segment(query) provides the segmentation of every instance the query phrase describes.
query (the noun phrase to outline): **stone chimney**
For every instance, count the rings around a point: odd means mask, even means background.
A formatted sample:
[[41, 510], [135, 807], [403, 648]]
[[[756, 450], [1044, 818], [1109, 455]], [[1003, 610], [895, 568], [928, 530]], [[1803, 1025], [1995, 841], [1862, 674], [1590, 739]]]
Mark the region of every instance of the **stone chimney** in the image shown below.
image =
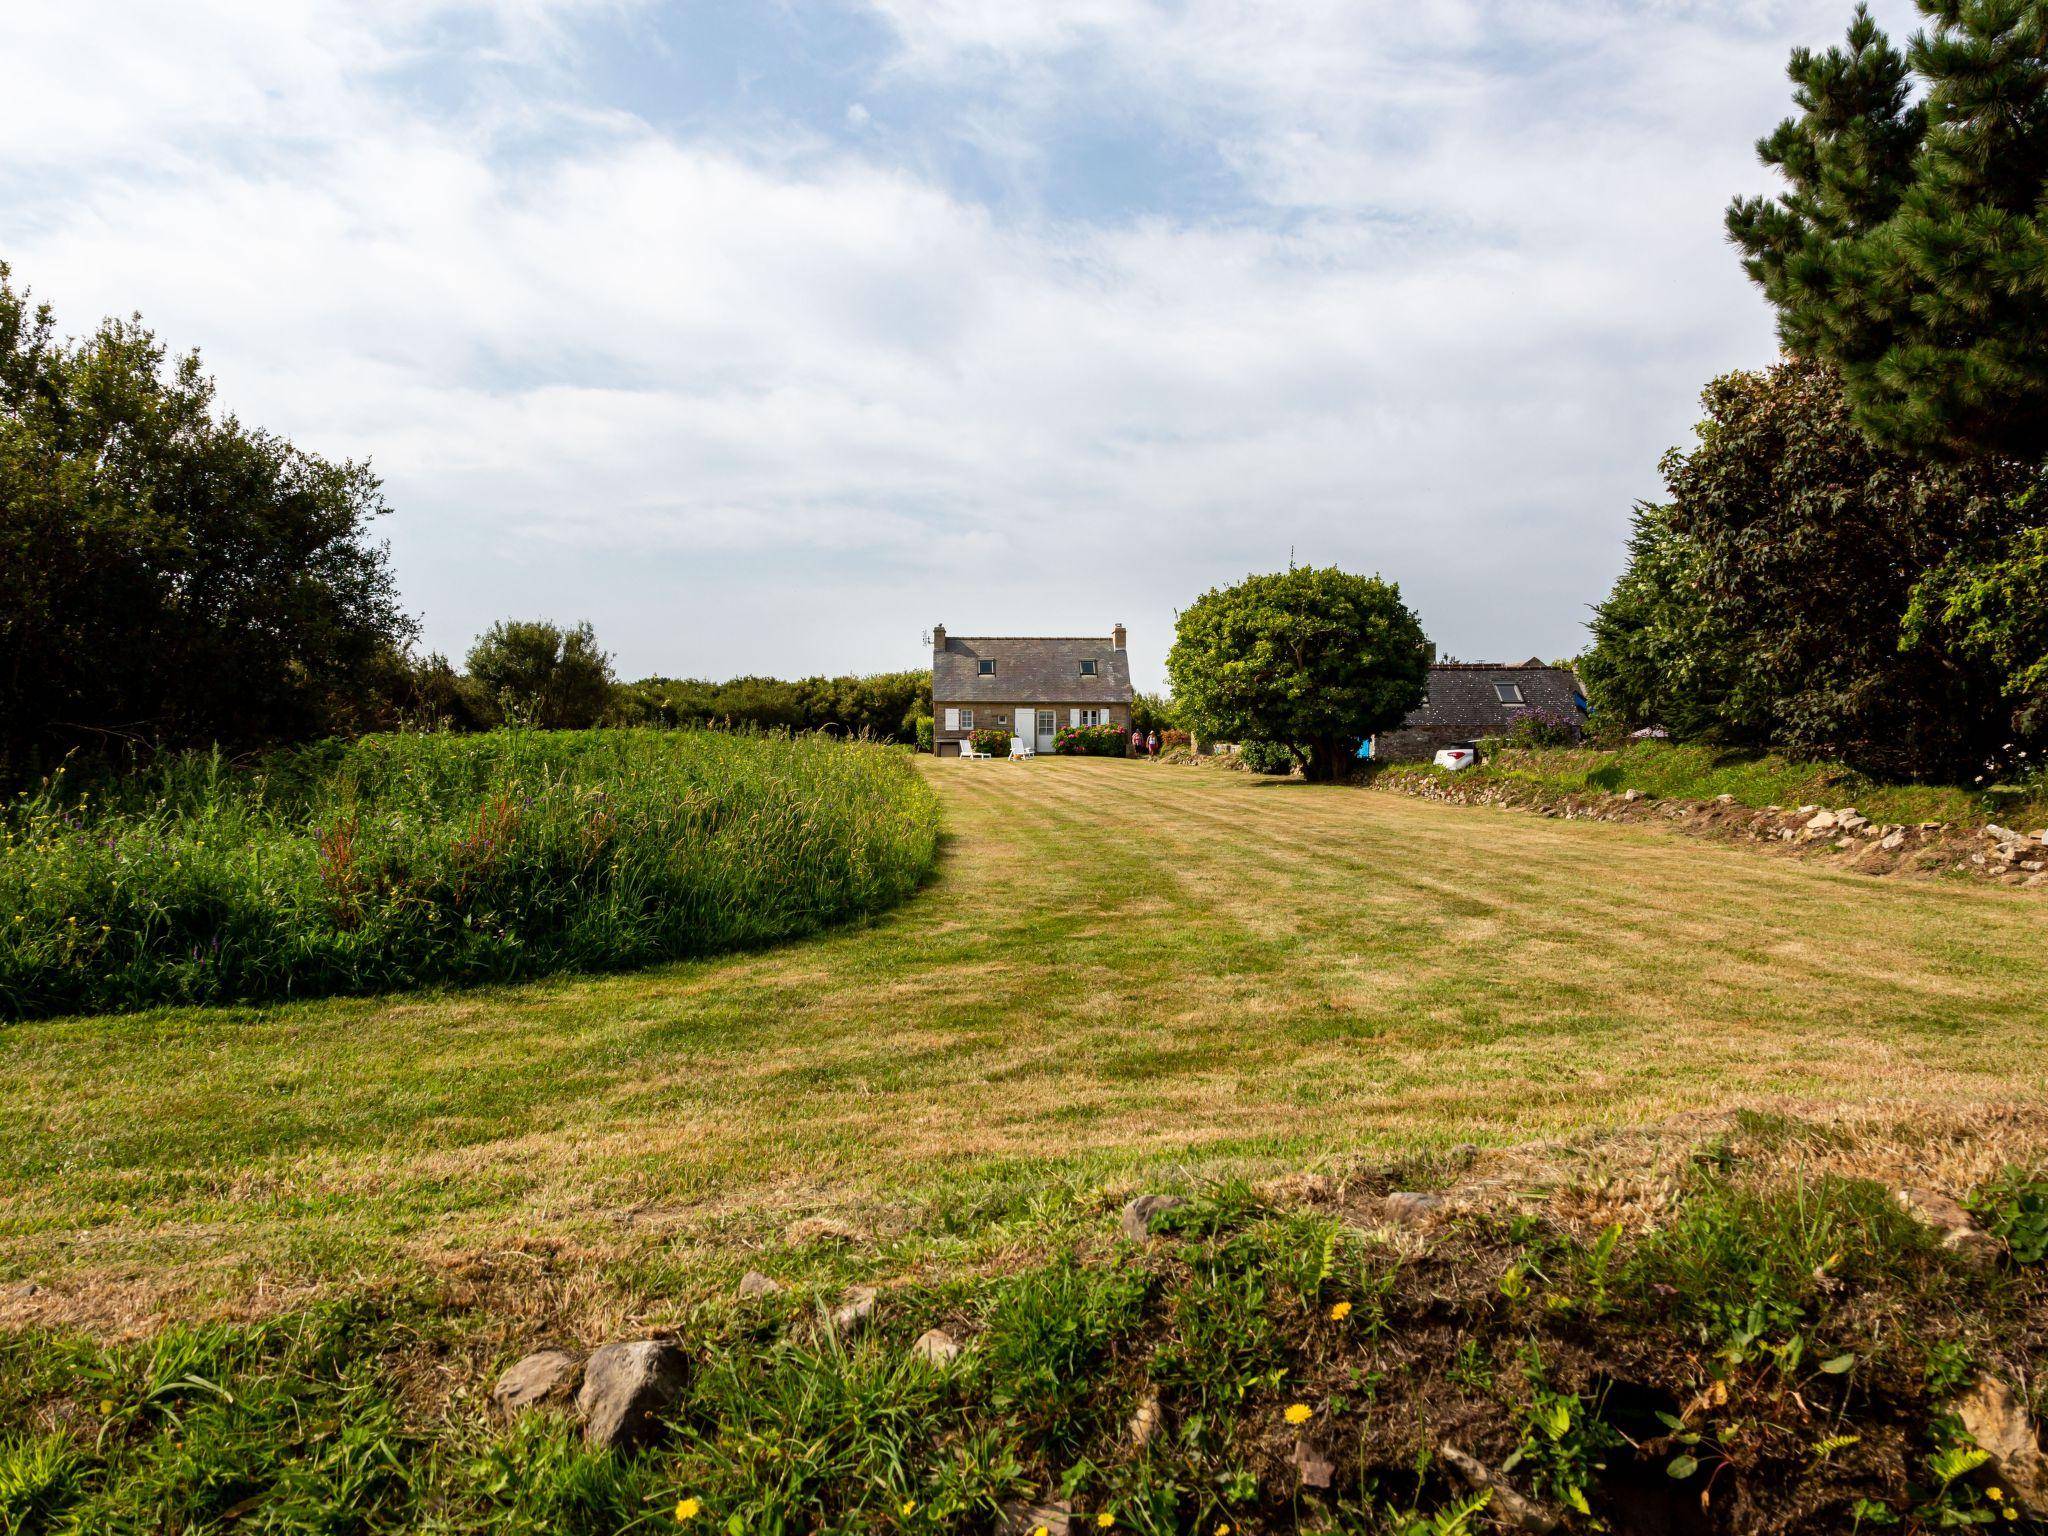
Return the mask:
[[942, 624], [938, 624], [933, 627], [932, 634], [932, 643], [934, 651], [943, 651], [946, 646], [946, 627]]
[[1113, 650], [1126, 650], [1126, 628], [1121, 622], [1113, 626], [1112, 635]]

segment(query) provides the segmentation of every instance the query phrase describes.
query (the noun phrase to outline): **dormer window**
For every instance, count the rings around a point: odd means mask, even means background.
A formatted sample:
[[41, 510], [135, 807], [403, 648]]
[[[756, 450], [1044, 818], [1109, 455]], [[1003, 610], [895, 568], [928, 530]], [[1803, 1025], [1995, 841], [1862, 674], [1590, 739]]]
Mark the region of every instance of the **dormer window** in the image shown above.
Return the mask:
[[1525, 702], [1520, 684], [1510, 682], [1496, 682], [1494, 685], [1499, 702], [1505, 705], [1520, 705]]
[[992, 659], [979, 659], [977, 664], [978, 676], [994, 676], [996, 672], [996, 662]]
[[1093, 659], [1084, 659], [1079, 662], [1080, 675], [1086, 677], [1092, 677], [1097, 675], [1097, 662]]

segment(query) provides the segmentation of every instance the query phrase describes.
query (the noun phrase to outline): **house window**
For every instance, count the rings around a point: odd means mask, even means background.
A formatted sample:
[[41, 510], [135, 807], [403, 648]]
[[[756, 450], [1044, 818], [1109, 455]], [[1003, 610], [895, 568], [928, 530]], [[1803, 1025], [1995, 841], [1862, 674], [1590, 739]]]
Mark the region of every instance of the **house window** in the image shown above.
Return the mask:
[[1084, 659], [1079, 662], [1080, 675], [1090, 677], [1097, 675], [1097, 662], [1093, 659]]
[[1009, 723], [1009, 715], [1005, 712], [997, 712], [994, 717], [994, 724], [999, 727], [1007, 726]]
[[1508, 705], [1519, 705], [1525, 703], [1520, 685], [1516, 683], [1506, 682], [1496, 682], [1494, 686], [1500, 703]]
[[980, 659], [977, 664], [979, 676], [994, 676], [996, 671], [996, 664], [994, 659]]
[[974, 718], [974, 710], [963, 708], [960, 712], [960, 728], [964, 731], [971, 731], [975, 729]]
[[1099, 709], [1081, 709], [1079, 713], [1081, 725], [1085, 727], [1101, 726], [1107, 723], [1107, 712]]

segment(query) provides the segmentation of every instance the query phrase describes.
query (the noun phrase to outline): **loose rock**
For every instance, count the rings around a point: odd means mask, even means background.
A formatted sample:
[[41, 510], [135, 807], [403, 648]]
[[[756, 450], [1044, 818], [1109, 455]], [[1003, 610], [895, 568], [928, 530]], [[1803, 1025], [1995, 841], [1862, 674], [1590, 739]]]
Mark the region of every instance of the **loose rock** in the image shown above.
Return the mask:
[[786, 1290], [782, 1283], [760, 1272], [751, 1270], [743, 1275], [736, 1290], [741, 1298], [755, 1298], [778, 1294]]
[[878, 1293], [873, 1287], [854, 1287], [847, 1292], [844, 1301], [830, 1314], [830, 1323], [834, 1332], [842, 1336], [849, 1336], [864, 1327], [873, 1315]]
[[1839, 824], [1839, 818], [1836, 813], [1830, 810], [1820, 810], [1805, 823], [1805, 830], [1816, 834], [1834, 830]]
[[1142, 1450], [1155, 1440], [1163, 1428], [1164, 1419], [1162, 1401], [1155, 1387], [1147, 1391], [1141, 1399], [1129, 1426], [1130, 1437], [1135, 1447]]
[[1330, 1488], [1336, 1468], [1326, 1448], [1312, 1437], [1304, 1435], [1298, 1439], [1290, 1460], [1297, 1471], [1301, 1487], [1308, 1489], [1325, 1489]]
[[1474, 1490], [1491, 1489], [1492, 1497], [1489, 1512], [1517, 1528], [1542, 1536], [1556, 1529], [1559, 1523], [1559, 1516], [1525, 1498], [1500, 1477], [1475, 1458], [1447, 1441], [1438, 1446], [1438, 1457]]
[[913, 1355], [936, 1367], [942, 1367], [956, 1360], [961, 1352], [961, 1346], [944, 1330], [934, 1328], [921, 1335], [910, 1347]]
[[2048, 1459], [2042, 1455], [2036, 1430], [2019, 1398], [2005, 1382], [1987, 1374], [1952, 1407], [1971, 1440], [1990, 1455], [1997, 1470], [2026, 1511], [2037, 1516], [2048, 1513]]
[[1131, 1241], [1144, 1242], [1152, 1236], [1150, 1223], [1155, 1216], [1184, 1207], [1187, 1203], [1183, 1197], [1161, 1194], [1152, 1194], [1135, 1197], [1123, 1207], [1120, 1219], [1122, 1235]]
[[1968, 1257], [1983, 1259], [1995, 1255], [1999, 1246], [1997, 1240], [1979, 1226], [1969, 1212], [1954, 1200], [1937, 1192], [1903, 1187], [1895, 1193], [1900, 1206], [1923, 1224], [1939, 1234], [1944, 1248]]
[[681, 1349], [659, 1340], [612, 1344], [596, 1351], [585, 1365], [583, 1383], [576, 1399], [588, 1443], [599, 1448], [625, 1448], [645, 1443], [659, 1433], [659, 1416], [678, 1402], [686, 1383], [688, 1364]]
[[547, 1350], [530, 1354], [509, 1367], [500, 1377], [490, 1395], [491, 1405], [503, 1418], [511, 1419], [525, 1412], [548, 1407], [567, 1407], [575, 1396], [583, 1374], [583, 1363], [578, 1356], [561, 1350]]
[[1006, 1536], [1068, 1536], [1076, 1527], [1070, 1506], [1058, 1501], [1035, 1502], [1019, 1500], [1003, 1507], [998, 1529]]

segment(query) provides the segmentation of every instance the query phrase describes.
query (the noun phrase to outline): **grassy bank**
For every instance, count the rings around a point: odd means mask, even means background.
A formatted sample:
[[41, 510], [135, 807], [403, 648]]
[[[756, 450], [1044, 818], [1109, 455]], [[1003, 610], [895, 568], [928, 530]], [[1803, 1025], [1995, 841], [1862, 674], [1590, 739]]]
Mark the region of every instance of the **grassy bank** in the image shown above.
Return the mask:
[[[1099, 1211], [1052, 1253], [989, 1272], [898, 1276], [851, 1340], [822, 1321], [841, 1293], [843, 1261], [784, 1256], [789, 1289], [750, 1303], [709, 1299], [674, 1328], [691, 1375], [652, 1450], [636, 1455], [586, 1450], [566, 1413], [498, 1423], [483, 1400], [495, 1372], [549, 1335], [505, 1338], [500, 1320], [415, 1298], [326, 1305], [253, 1327], [176, 1327], [143, 1344], [103, 1346], [69, 1335], [0, 1340], [0, 1530], [530, 1533], [1026, 1530], [1173, 1533], [1348, 1531], [1406, 1536], [1479, 1536], [1512, 1496], [1530, 1500], [1569, 1530], [1800, 1532], [2009, 1524], [2016, 1495], [1946, 1410], [1983, 1373], [2025, 1384], [2039, 1373], [2048, 1314], [2034, 1222], [2000, 1259], [1974, 1264], [1944, 1250], [1873, 1180], [1787, 1174], [1784, 1144], [1825, 1131], [1758, 1117], [1691, 1153], [1695, 1168], [1651, 1211], [1584, 1190], [1552, 1209], [1524, 1198], [1446, 1208], [1419, 1226], [1389, 1226], [1378, 1197], [1390, 1177], [1411, 1188], [1454, 1180], [1457, 1160], [1430, 1159], [1278, 1199], [1226, 1179], [1154, 1221], [1155, 1241], [1122, 1242]], [[951, 1364], [926, 1365], [909, 1345], [937, 1326], [965, 1347]], [[1991, 1186], [1986, 1215], [2009, 1221], [2043, 1189]], [[1513, 1494], [1474, 1490], [1452, 1450], [1498, 1473]]]
[[[1910, 825], [1924, 821], [1970, 824], [2009, 816], [2031, 828], [2048, 822], [2048, 791], [2020, 788], [1901, 784], [1872, 780], [1839, 763], [1801, 761], [1784, 756], [1646, 740], [1612, 751], [1589, 748], [1498, 749], [1480, 767], [1464, 771], [1475, 783], [1493, 779], [1570, 793], [1639, 791], [1659, 798], [1709, 800], [1725, 794], [1751, 807], [1815, 805], [1837, 808], [1852, 805], [1872, 820]], [[1383, 776], [1436, 772], [1427, 764], [1391, 764], [1378, 770]]]
[[788, 938], [901, 901], [931, 870], [938, 846], [935, 802], [904, 756], [886, 749], [825, 741], [652, 731], [383, 736], [284, 753], [247, 772], [188, 757], [98, 795], [69, 795], [61, 777], [7, 806], [0, 855], [0, 1017], [344, 993], [626, 967]]

